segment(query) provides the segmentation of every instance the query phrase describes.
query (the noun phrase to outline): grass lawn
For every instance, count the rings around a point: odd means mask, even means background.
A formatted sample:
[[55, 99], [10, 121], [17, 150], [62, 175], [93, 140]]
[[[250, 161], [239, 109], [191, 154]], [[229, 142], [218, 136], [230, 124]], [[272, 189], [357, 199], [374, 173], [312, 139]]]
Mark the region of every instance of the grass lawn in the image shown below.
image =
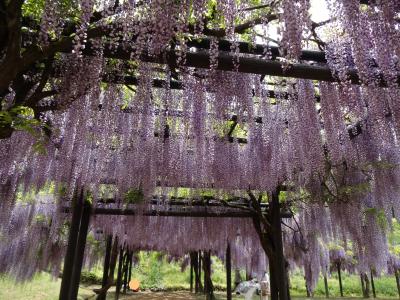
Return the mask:
[[[0, 276], [0, 300], [20, 300], [24, 299], [35, 300], [54, 300], [58, 299], [60, 287], [61, 280], [53, 280], [49, 274], [43, 273], [35, 276], [34, 280], [29, 282], [23, 283], [17, 283], [12, 279], [8, 277]], [[79, 291], [79, 299], [85, 299], [94, 293], [89, 289], [82, 287]]]
[[[43, 273], [35, 276], [33, 281], [22, 284], [17, 284], [9, 277], [0, 276], [0, 300], [57, 300], [59, 295], [60, 285], [61, 280], [53, 280], [49, 274]], [[131, 300], [153, 300], [164, 299], [168, 300], [179, 299], [197, 300], [204, 299], [204, 296], [195, 296], [186, 291], [177, 291], [153, 293], [147, 291], [139, 293], [131, 293], [128, 295], [121, 295], [120, 299]], [[375, 279], [378, 299], [398, 299], [394, 278], [385, 277]], [[345, 274], [343, 280], [344, 291], [346, 298], [339, 298], [344, 300], [349, 299], [361, 299], [358, 277]], [[304, 279], [299, 274], [291, 277], [292, 290], [291, 291], [292, 298], [300, 300], [305, 299]], [[81, 285], [79, 293], [78, 299], [95, 299], [95, 295], [92, 289], [99, 286], [93, 286]], [[336, 278], [333, 276], [329, 281], [331, 300], [338, 296], [338, 286]], [[325, 299], [323, 296], [323, 283], [321, 279], [316, 289], [316, 295], [315, 299]], [[226, 298], [224, 292], [217, 292], [217, 299], [221, 300]], [[114, 299], [114, 292], [112, 288], [108, 294], [107, 299]], [[187, 278], [182, 273], [182, 278], [174, 278], [183, 280]], [[177, 288], [181, 285], [185, 286], [187, 285], [177, 282]], [[244, 299], [244, 297], [237, 297], [233, 299]], [[172, 276], [172, 271], [167, 277]], [[168, 281], [173, 281], [171, 277]], [[254, 300], [259, 299], [257, 296]]]
[[[50, 275], [43, 273], [35, 276], [33, 281], [21, 284], [17, 284], [11, 279], [5, 276], [0, 277], [0, 300], [57, 300], [59, 295], [60, 285], [61, 280], [53, 280]], [[178, 292], [153, 293], [149, 292], [135, 293], [129, 293], [129, 295], [121, 295], [120, 299], [141, 300], [159, 300], [163, 299], [170, 300], [180, 300], [178, 299], [197, 300], [204, 299], [203, 296], [190, 295], [190, 293], [186, 291], [176, 291]], [[95, 299], [95, 294], [91, 290], [97, 286], [85, 286], [83, 285], [80, 287], [78, 299]], [[114, 299], [114, 290], [110, 288], [107, 299]], [[217, 293], [218, 300], [225, 298], [223, 293]]]

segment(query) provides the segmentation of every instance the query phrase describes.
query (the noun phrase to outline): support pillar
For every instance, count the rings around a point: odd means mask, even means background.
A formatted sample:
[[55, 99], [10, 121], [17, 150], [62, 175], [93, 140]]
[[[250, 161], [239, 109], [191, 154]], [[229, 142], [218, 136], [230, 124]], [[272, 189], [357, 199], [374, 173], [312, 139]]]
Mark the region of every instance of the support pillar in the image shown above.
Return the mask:
[[396, 270], [395, 271], [396, 284], [399, 296], [400, 299], [400, 283], [399, 272], [400, 271]]
[[239, 269], [235, 269], [234, 285], [235, 288], [239, 285], [242, 280], [241, 277], [240, 271]]
[[271, 273], [271, 277], [275, 275], [277, 279], [276, 285], [277, 284], [279, 291], [279, 300], [289, 300], [289, 291], [286, 263], [283, 252], [282, 232], [280, 212], [279, 195], [279, 187], [272, 194], [270, 205], [270, 210], [273, 230], [272, 228], [272, 236], [275, 247], [276, 261], [270, 263], [276, 265], [276, 273]]
[[207, 297], [208, 293], [208, 288], [207, 271], [207, 251], [204, 251], [202, 257], [203, 258], [199, 260], [202, 261], [203, 267], [203, 278], [204, 292], [206, 295]]
[[213, 286], [211, 276], [211, 251], [204, 251], [203, 257], [204, 285], [204, 290], [206, 294], [206, 298], [207, 300], [211, 300], [215, 299], [213, 292]]
[[201, 281], [202, 273], [201, 275], [202, 271], [202, 255], [201, 251], [198, 251], [198, 270], [199, 286], [199, 290], [200, 288], [199, 292], [203, 292], [205, 287], [205, 283], [204, 282], [204, 286], [202, 286]]
[[367, 273], [362, 272], [361, 275], [362, 284], [363, 290], [363, 294], [364, 298], [368, 298], [370, 297], [370, 293], [369, 280]]
[[64, 260], [63, 272], [60, 290], [59, 300], [69, 300], [70, 291], [71, 287], [71, 282], [73, 270], [73, 267], [78, 239], [79, 230], [81, 219], [82, 212], [83, 208], [82, 204], [83, 202], [83, 191], [81, 191], [79, 197], [73, 199], [73, 206], [72, 215], [69, 234], [66, 254]]
[[127, 250], [125, 256], [124, 268], [123, 273], [123, 293], [125, 294], [127, 290], [128, 280], [128, 276], [129, 262], [130, 252], [131, 251]]
[[86, 245], [87, 235], [89, 227], [91, 211], [91, 204], [87, 201], [85, 201], [83, 209], [80, 227], [79, 231], [78, 240], [76, 251], [72, 275], [71, 284], [70, 299], [77, 299], [81, 274], [81, 270], [82, 268], [85, 249]]
[[133, 259], [133, 252], [132, 250], [130, 256], [129, 260], [129, 264], [128, 277], [128, 285], [129, 287], [129, 283], [131, 280], [132, 269]]
[[[105, 288], [108, 282], [109, 273], [110, 263], [111, 254], [112, 242], [112, 235], [109, 235], [106, 240], [106, 250], [104, 263], [103, 268], [102, 288]], [[106, 298], [106, 293], [102, 294], [97, 297], [97, 300], [105, 300]]]
[[376, 298], [376, 293], [374, 279], [373, 271], [372, 269], [370, 270], [371, 284], [373, 294], [373, 298]]
[[194, 275], [194, 292], [197, 293], [199, 292], [199, 288], [198, 269], [198, 252], [191, 252], [190, 255], [191, 255], [191, 259], [193, 267]]
[[324, 275], [324, 280], [325, 294], [326, 298], [329, 298], [329, 290], [328, 286], [327, 275]]
[[119, 255], [119, 259], [117, 275], [116, 289], [115, 298], [117, 300], [119, 299], [120, 289], [121, 291], [122, 277], [122, 270], [124, 251], [122, 246], [120, 249]]
[[190, 255], [190, 293], [193, 293], [193, 279], [194, 267], [193, 256], [191, 252]]
[[341, 271], [341, 264], [339, 261], [337, 264], [338, 275], [339, 283], [340, 292], [340, 296], [343, 297], [343, 288], [342, 284]]
[[306, 293], [306, 297], [308, 298], [312, 297], [311, 296], [308, 286], [307, 281], [305, 281]]
[[232, 293], [231, 274], [231, 252], [230, 245], [228, 242], [226, 253], [226, 274], [227, 292], [227, 300], [232, 300]]
[[191, 253], [193, 264], [194, 275], [194, 279], [195, 293], [199, 293], [202, 291], [201, 276], [201, 271], [200, 256], [199, 251], [197, 251]]
[[366, 295], [365, 286], [363, 274], [361, 272], [360, 276], [361, 282], [361, 286], [363, 298], [367, 298]]

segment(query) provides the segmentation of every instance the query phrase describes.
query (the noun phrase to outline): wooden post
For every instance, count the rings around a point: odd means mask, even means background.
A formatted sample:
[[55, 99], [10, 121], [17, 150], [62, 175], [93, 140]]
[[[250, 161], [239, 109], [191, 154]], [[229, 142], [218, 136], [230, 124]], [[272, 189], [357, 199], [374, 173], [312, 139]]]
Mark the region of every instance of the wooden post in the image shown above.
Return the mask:
[[208, 289], [207, 272], [207, 251], [204, 251], [202, 257], [203, 272], [203, 280], [204, 292], [206, 295], [207, 297], [208, 293]]
[[399, 274], [398, 270], [395, 270], [395, 274], [397, 289], [398, 291], [399, 297], [400, 299], [400, 281]]
[[194, 273], [193, 269], [194, 267], [193, 257], [192, 253], [188, 254], [190, 255], [190, 293], [193, 293], [193, 271]]
[[342, 284], [341, 271], [341, 263], [339, 262], [337, 263], [338, 275], [339, 282], [340, 294], [342, 298], [343, 296], [343, 288]]
[[119, 259], [117, 275], [116, 289], [115, 298], [117, 300], [119, 299], [120, 289], [121, 289], [122, 277], [122, 269], [124, 252], [123, 247], [120, 248]]
[[129, 287], [129, 283], [131, 280], [132, 267], [133, 261], [133, 251], [131, 251], [129, 259], [129, 263], [128, 278], [128, 285]]
[[327, 277], [328, 276], [324, 275], [324, 279], [325, 293], [326, 298], [329, 298], [329, 291]]
[[362, 290], [362, 294], [364, 298], [367, 298], [366, 295], [365, 285], [364, 280], [363, 273], [360, 273], [361, 285]]
[[197, 252], [192, 252], [191, 255], [192, 260], [193, 264], [194, 276], [194, 289], [195, 293], [198, 293], [199, 291], [198, 273], [198, 252], [196, 251]]
[[376, 293], [374, 281], [373, 271], [374, 270], [370, 269], [371, 285], [373, 294], [373, 298], [376, 298]]
[[199, 255], [198, 251], [192, 251], [191, 253], [190, 251], [191, 271], [191, 293], [194, 285], [194, 291], [195, 293], [199, 293], [201, 289], [200, 277], [199, 270]]
[[364, 282], [365, 292], [365, 298], [369, 298], [370, 296], [370, 285], [369, 278], [367, 274], [368, 273], [362, 273], [363, 278]]
[[199, 287], [200, 290], [198, 291], [202, 292], [204, 291], [205, 285], [202, 286], [201, 282], [202, 262], [202, 255], [200, 250], [198, 253], [198, 265]]
[[226, 273], [227, 291], [227, 300], [232, 300], [232, 293], [231, 274], [231, 252], [230, 245], [228, 242], [226, 253]]
[[306, 297], [309, 298], [311, 297], [307, 282], [307, 280], [305, 280], [306, 292]]
[[279, 195], [279, 187], [276, 190], [272, 192], [272, 195], [270, 203], [270, 210], [273, 229], [272, 236], [275, 246], [276, 262], [269, 262], [272, 264], [274, 263], [276, 266], [276, 273], [272, 273], [271, 276], [277, 276], [277, 284], [279, 292], [279, 300], [289, 300], [288, 285], [288, 279], [287, 272], [286, 263], [283, 252], [282, 232], [280, 212]]
[[[112, 244], [112, 235], [109, 235], [106, 240], [106, 250], [104, 263], [103, 268], [102, 288], [103, 288], [107, 285], [109, 274], [110, 261]], [[100, 294], [97, 298], [97, 300], [105, 300], [106, 298], [106, 293], [102, 294]]]
[[65, 257], [64, 262], [62, 278], [61, 286], [60, 291], [59, 300], [69, 300], [69, 296], [70, 292], [72, 275], [78, 237], [81, 218], [82, 208], [83, 190], [78, 198], [73, 198], [73, 204], [72, 217], [71, 221], [67, 248]]
[[77, 245], [77, 249], [75, 255], [73, 270], [72, 275], [71, 284], [70, 299], [77, 299], [79, 288], [80, 279], [83, 262], [84, 254], [86, 245], [87, 235], [89, 227], [91, 211], [91, 204], [87, 201], [85, 201], [83, 209], [80, 227], [79, 232]]
[[193, 252], [193, 257], [194, 267], [195, 293], [199, 293], [202, 292], [203, 286], [202, 288], [201, 279], [201, 269], [200, 256], [199, 251]]
[[127, 250], [125, 256], [124, 266], [123, 275], [123, 293], [125, 294], [127, 290], [128, 280], [128, 276], [129, 262], [130, 252], [131, 251]]
[[209, 250], [208, 253], [207, 257], [208, 267], [207, 265], [208, 273], [208, 279], [209, 283], [208, 284], [210, 299], [215, 299], [214, 293], [214, 289], [212, 281], [211, 272], [211, 250]]
[[235, 288], [239, 285], [242, 280], [241, 278], [240, 271], [240, 270], [236, 268], [235, 270], [234, 285]]
[[206, 300], [210, 300], [214, 299], [213, 288], [213, 286], [211, 276], [211, 251], [204, 251], [203, 256], [203, 261], [204, 281], [204, 290], [206, 294]]

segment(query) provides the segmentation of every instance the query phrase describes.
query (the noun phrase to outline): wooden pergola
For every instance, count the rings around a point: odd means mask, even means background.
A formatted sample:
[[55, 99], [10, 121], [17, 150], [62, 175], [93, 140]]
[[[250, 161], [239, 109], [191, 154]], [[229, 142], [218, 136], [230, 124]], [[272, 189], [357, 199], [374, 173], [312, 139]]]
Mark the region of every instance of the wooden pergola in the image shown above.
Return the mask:
[[[325, 53], [321, 51], [302, 50], [298, 62], [281, 62], [285, 58], [279, 47], [241, 42], [234, 43], [240, 53], [232, 53], [233, 42], [221, 38], [220, 33], [210, 31], [203, 34], [218, 38], [218, 51], [216, 70], [263, 75], [261, 82], [267, 76], [305, 79], [332, 82], [340, 82], [338, 75], [329, 68]], [[188, 201], [170, 201], [169, 205], [163, 206], [151, 202], [144, 211], [140, 211], [144, 216], [218, 218], [224, 217], [235, 218], [258, 218], [257, 212], [269, 216], [274, 230], [272, 237], [277, 246], [277, 257], [279, 268], [285, 270], [283, 253], [281, 219], [292, 216], [283, 210], [278, 199], [279, 191], [273, 191], [270, 205], [261, 205], [256, 212], [239, 202], [229, 202], [227, 206], [219, 201], [198, 202]], [[83, 189], [70, 206], [61, 207], [61, 212], [72, 215], [60, 295], [60, 300], [75, 299], [77, 296], [85, 246], [91, 215], [108, 215], [123, 216], [139, 214], [135, 205], [123, 207], [102, 205], [93, 206], [85, 200]], [[153, 54], [143, 50], [135, 59], [145, 62], [166, 65], [173, 70], [185, 67], [204, 69], [213, 69], [211, 62], [211, 38], [202, 38], [201, 40], [189, 39], [185, 41], [188, 48], [184, 62], [180, 62], [179, 44], [172, 41], [160, 54]], [[46, 46], [29, 49], [18, 58], [14, 71], [12, 64], [0, 77], [5, 82], [18, 72], [22, 74], [30, 69], [39, 61], [47, 60], [60, 53], [69, 54], [74, 48], [74, 40], [71, 33], [56, 41], [52, 41]], [[101, 50], [102, 57], [119, 60], [128, 61], [133, 59], [132, 54], [135, 50], [132, 46], [136, 41], [134, 36], [128, 43], [122, 42], [117, 46], [106, 42]], [[87, 29], [85, 49], [81, 53], [85, 56], [97, 56], [99, 49], [90, 41], [97, 38], [106, 37], [111, 33], [111, 29], [103, 26], [93, 26]], [[141, 78], [123, 73], [104, 74], [101, 79], [105, 82], [129, 85], [138, 85]], [[153, 78], [153, 87], [160, 88], [184, 89], [184, 83], [177, 79], [168, 81], [158, 78]], [[58, 110], [57, 104], [39, 106], [37, 102], [28, 104], [38, 116], [45, 111]], [[347, 75], [350, 83], [358, 85], [363, 84], [356, 69], [348, 68]], [[231, 299], [230, 278], [230, 247], [227, 247], [227, 299]], [[354, 138], [361, 133], [361, 124], [355, 124], [358, 133], [354, 134], [352, 128], [348, 130], [350, 137]], [[382, 74], [378, 74], [378, 86], [389, 87]], [[105, 263], [105, 273], [109, 264], [109, 244], [108, 242]], [[91, 21], [96, 22], [100, 17], [94, 13]], [[5, 83], [0, 89], [0, 94], [9, 87]], [[360, 0], [360, 4], [370, 4], [374, 1]], [[275, 285], [280, 285], [279, 279], [271, 278]], [[268, 91], [268, 97], [275, 97], [274, 91]], [[50, 77], [60, 76], [52, 70]], [[247, 139], [238, 139], [238, 143], [246, 143]], [[257, 116], [254, 121], [259, 123], [263, 120]], [[400, 74], [395, 82], [400, 86]], [[228, 120], [235, 121], [235, 116], [229, 116]], [[20, 39], [29, 38], [29, 34], [25, 34]], [[279, 290], [284, 290], [286, 286], [279, 286]], [[228, 135], [229, 142], [234, 140]], [[30, 20], [22, 20], [22, 24]], [[376, 63], [371, 60], [371, 66]], [[129, 109], [124, 110], [129, 114]]]
[[[257, 213], [250, 208], [246, 203], [237, 199], [228, 202], [210, 198], [206, 200], [197, 200], [179, 199], [173, 198], [169, 200], [161, 200], [156, 197], [143, 207], [138, 208], [136, 204], [124, 205], [117, 205], [122, 202], [114, 199], [99, 200], [99, 203], [93, 207], [89, 202], [84, 200], [83, 195], [81, 191], [81, 196], [73, 201], [71, 206], [66, 206], [61, 208], [61, 213], [68, 214], [72, 214], [70, 231], [69, 232], [67, 252], [65, 256], [64, 265], [60, 295], [60, 300], [75, 299], [78, 292], [81, 272], [86, 244], [86, 240], [91, 216], [101, 215], [116, 216], [132, 216], [137, 215], [159, 217], [179, 217], [202, 218], [253, 218], [257, 217]], [[229, 242], [226, 252], [227, 299], [232, 299], [231, 268], [231, 256]], [[263, 214], [267, 214], [272, 211], [273, 214], [280, 213], [276, 218], [280, 223], [282, 218], [293, 218], [292, 212], [285, 210], [283, 207], [279, 210], [270, 210], [268, 203], [261, 203], [260, 206]], [[197, 256], [197, 263], [191, 263], [191, 288], [195, 279], [196, 291], [198, 291], [199, 280], [201, 272], [201, 264]], [[103, 289], [107, 284], [107, 275], [109, 271], [111, 250], [112, 244], [107, 241], [106, 248], [103, 275]], [[117, 279], [117, 295], [122, 286], [123, 277], [121, 256], [118, 268]], [[206, 281], [212, 280], [205, 275], [205, 291], [207, 294], [207, 286]], [[283, 235], [279, 224], [280, 231], [275, 232], [279, 236]], [[283, 256], [283, 245], [281, 242], [281, 251]], [[100, 294], [98, 299], [102, 299], [104, 295]], [[124, 270], [131, 270], [131, 261], [130, 266]], [[124, 284], [126, 288], [126, 274]], [[197, 276], [192, 276], [194, 271]], [[113, 238], [107, 237], [108, 241]], [[205, 252], [205, 256], [210, 255]]]

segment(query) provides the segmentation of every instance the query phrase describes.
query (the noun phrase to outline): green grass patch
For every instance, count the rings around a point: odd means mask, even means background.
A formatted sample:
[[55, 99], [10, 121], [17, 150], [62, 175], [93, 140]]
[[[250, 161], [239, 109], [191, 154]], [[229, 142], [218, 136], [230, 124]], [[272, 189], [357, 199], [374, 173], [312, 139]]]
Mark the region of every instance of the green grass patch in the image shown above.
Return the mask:
[[46, 274], [38, 274], [32, 281], [24, 283], [17, 283], [12, 279], [8, 277], [2, 276], [0, 278], [0, 299], [10, 299], [17, 300], [21, 299], [40, 300], [53, 300], [58, 298], [59, 291], [60, 285], [59, 281], [51, 280], [50, 275]]
[[[59, 294], [61, 281], [60, 279], [54, 279], [50, 274], [46, 273], [40, 273], [35, 276], [33, 280], [28, 282], [22, 283], [16, 283], [14, 279], [6, 276], [0, 276], [0, 299], [9, 300], [56, 300], [59, 298]], [[79, 290], [78, 299], [83, 300], [94, 294], [90, 289], [82, 285]]]
[[[395, 276], [374, 277], [376, 293], [378, 298], [398, 298], [398, 294], [396, 284]], [[361, 284], [360, 277], [356, 275], [351, 275], [344, 272], [342, 274], [342, 281], [344, 297], [362, 297]], [[290, 277], [291, 289], [291, 295], [299, 297], [304, 297], [306, 294], [305, 281], [303, 276], [299, 273], [298, 273]], [[340, 296], [339, 282], [336, 272], [328, 278], [329, 295], [334, 298]], [[325, 297], [325, 289], [323, 279], [321, 276], [313, 295], [316, 297]], [[370, 293], [372, 298], [372, 289], [370, 286]]]
[[[180, 263], [174, 262], [167, 262], [166, 258], [155, 252], [140, 252], [140, 263], [132, 269], [132, 278], [138, 278], [141, 282], [141, 288], [147, 290], [157, 290], [172, 291], [189, 290], [190, 284], [189, 282], [190, 278], [189, 267], [181, 273], [181, 268]], [[60, 287], [60, 279], [55, 280], [48, 273], [42, 273], [36, 275], [32, 281], [24, 283], [17, 283], [12, 278], [5, 276], [0, 276], [0, 299], [11, 299], [54, 300], [58, 299]], [[98, 266], [90, 271], [84, 270], [81, 277], [81, 287], [79, 291], [79, 299], [85, 299], [93, 295], [92, 288], [101, 283], [102, 273], [101, 266]], [[378, 298], [385, 299], [389, 298], [393, 299], [398, 297], [395, 276], [383, 276], [381, 277], [375, 277], [375, 285]], [[344, 294], [345, 298], [361, 298], [361, 285], [359, 276], [353, 275], [343, 272], [342, 277]], [[216, 290], [226, 290], [225, 268], [220, 260], [213, 258], [212, 270], [213, 270], [212, 278]], [[302, 272], [296, 272], [290, 276], [291, 291], [291, 295], [295, 298], [301, 299], [305, 297], [306, 291], [304, 278]], [[339, 285], [337, 274], [333, 273], [328, 279], [329, 293], [331, 298], [339, 298]], [[324, 298], [325, 294], [323, 279], [321, 277], [316, 287], [314, 296], [317, 298]], [[113, 293], [111, 290], [108, 299], [113, 299]], [[224, 300], [224, 294], [219, 293], [219, 298]]]

